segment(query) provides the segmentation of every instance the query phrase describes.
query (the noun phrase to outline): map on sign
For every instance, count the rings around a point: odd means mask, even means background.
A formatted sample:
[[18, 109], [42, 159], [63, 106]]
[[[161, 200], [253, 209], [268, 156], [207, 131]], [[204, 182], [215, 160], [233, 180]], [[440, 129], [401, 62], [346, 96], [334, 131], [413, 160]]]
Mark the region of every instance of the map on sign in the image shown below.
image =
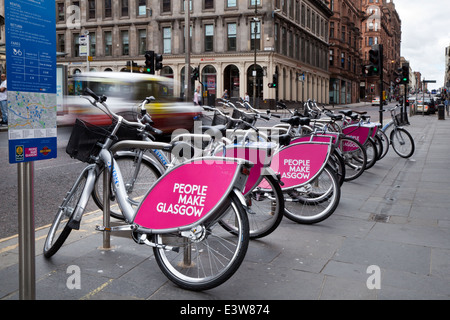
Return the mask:
[[23, 139], [49, 137], [56, 137], [56, 115], [57, 111], [55, 94], [50, 94], [27, 92], [17, 92], [9, 93], [9, 96], [11, 107], [9, 115], [9, 139]]

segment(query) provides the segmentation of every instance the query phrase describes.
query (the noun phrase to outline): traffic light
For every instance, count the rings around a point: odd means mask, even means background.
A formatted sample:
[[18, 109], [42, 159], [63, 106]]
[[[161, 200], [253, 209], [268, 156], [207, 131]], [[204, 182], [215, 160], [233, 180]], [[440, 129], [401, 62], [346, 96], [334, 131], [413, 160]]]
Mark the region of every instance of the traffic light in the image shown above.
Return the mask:
[[146, 51], [145, 54], [145, 73], [154, 74], [155, 74], [155, 55], [154, 51]]
[[162, 54], [157, 54], [154, 56], [155, 60], [155, 71], [160, 70], [163, 68], [163, 63], [162, 65], [163, 58]]
[[272, 88], [277, 88], [278, 86], [278, 75], [276, 72], [274, 75], [273, 73]]
[[375, 75], [379, 75], [381, 71], [382, 65], [382, 58], [383, 60], [382, 53], [382, 47], [379, 45], [373, 45], [371, 50], [369, 52], [369, 57], [370, 65], [366, 66], [366, 75], [370, 76]]
[[197, 67], [195, 67], [192, 71], [191, 79], [194, 81], [198, 80], [199, 78], [199, 68]]
[[401, 79], [400, 83], [403, 84], [409, 84], [409, 64], [403, 64], [401, 70], [402, 70], [401, 75]]

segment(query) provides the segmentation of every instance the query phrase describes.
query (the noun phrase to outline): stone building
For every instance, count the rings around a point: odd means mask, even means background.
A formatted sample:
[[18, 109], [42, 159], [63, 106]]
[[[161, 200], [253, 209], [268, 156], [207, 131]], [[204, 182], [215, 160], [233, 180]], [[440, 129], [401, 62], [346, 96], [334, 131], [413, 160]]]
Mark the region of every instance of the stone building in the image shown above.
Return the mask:
[[[329, 22], [332, 13], [325, 0], [274, 0], [270, 1], [254, 0], [190, 0], [190, 9], [191, 67], [199, 67], [201, 83], [192, 83], [192, 88], [196, 88], [201, 84], [203, 94], [213, 98], [221, 96], [226, 89], [233, 98], [243, 97], [247, 92], [252, 98], [256, 90], [257, 103], [262, 107], [268, 106], [278, 99], [296, 102], [310, 98], [328, 104], [329, 96], [328, 38]], [[90, 71], [127, 71], [127, 61], [133, 61], [138, 66], [143, 66], [145, 51], [151, 50], [164, 55], [164, 67], [159, 73], [181, 82], [181, 91], [185, 89], [185, 0], [88, 0], [84, 1], [56, 0], [57, 27], [57, 51], [65, 54], [57, 62], [67, 66], [68, 74], [87, 71], [86, 57], [80, 57], [79, 36], [89, 33], [89, 55], [93, 57], [89, 64]], [[277, 89], [267, 87], [273, 80], [273, 74], [279, 75]], [[174, 92], [182, 97], [183, 92]], [[254, 63], [256, 50], [256, 69]]]

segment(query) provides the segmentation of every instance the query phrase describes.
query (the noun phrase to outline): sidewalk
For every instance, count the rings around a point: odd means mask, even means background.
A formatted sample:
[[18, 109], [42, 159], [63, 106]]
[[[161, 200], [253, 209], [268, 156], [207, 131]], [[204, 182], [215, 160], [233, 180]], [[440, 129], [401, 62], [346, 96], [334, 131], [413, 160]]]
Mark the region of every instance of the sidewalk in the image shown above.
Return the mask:
[[[405, 299], [450, 299], [450, 163], [450, 119], [438, 120], [436, 115], [411, 117], [408, 129], [415, 139], [416, 151], [411, 159], [399, 158], [391, 148], [387, 156], [355, 181], [344, 183], [339, 207], [331, 217], [316, 225], [299, 225], [285, 218], [277, 230], [265, 238], [251, 242], [245, 260], [237, 272], [223, 285], [205, 292], [191, 292], [180, 289], [167, 280], [156, 264], [150, 247], [135, 244], [125, 233], [111, 236], [112, 249], [102, 250], [102, 234], [93, 229], [102, 222], [102, 215], [97, 211], [85, 216], [80, 231], [73, 231], [66, 243], [52, 259], [46, 260], [42, 254], [42, 248], [48, 229], [43, 228], [36, 231], [36, 299], [62, 300], [83, 299], [95, 300], [134, 299], [169, 300], [255, 300], [319, 300], [339, 299], [374, 300]], [[17, 236], [9, 239], [0, 239], [0, 299], [18, 300], [19, 279]], [[67, 284], [74, 270], [80, 270], [81, 289], [69, 289]]]

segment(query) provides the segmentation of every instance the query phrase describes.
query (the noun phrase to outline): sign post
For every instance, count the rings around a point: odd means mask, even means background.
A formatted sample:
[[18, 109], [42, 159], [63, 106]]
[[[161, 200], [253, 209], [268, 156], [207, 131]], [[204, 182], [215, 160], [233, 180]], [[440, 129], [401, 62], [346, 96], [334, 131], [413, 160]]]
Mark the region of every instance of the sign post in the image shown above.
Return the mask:
[[5, 25], [7, 76], [8, 110], [9, 163], [18, 163], [19, 223], [19, 296], [22, 300], [35, 298], [35, 251], [34, 218], [34, 170], [33, 161], [56, 158], [57, 150], [57, 134], [56, 71], [55, 4], [49, 0], [36, 1], [30, 0], [7, 0], [5, 4]]

